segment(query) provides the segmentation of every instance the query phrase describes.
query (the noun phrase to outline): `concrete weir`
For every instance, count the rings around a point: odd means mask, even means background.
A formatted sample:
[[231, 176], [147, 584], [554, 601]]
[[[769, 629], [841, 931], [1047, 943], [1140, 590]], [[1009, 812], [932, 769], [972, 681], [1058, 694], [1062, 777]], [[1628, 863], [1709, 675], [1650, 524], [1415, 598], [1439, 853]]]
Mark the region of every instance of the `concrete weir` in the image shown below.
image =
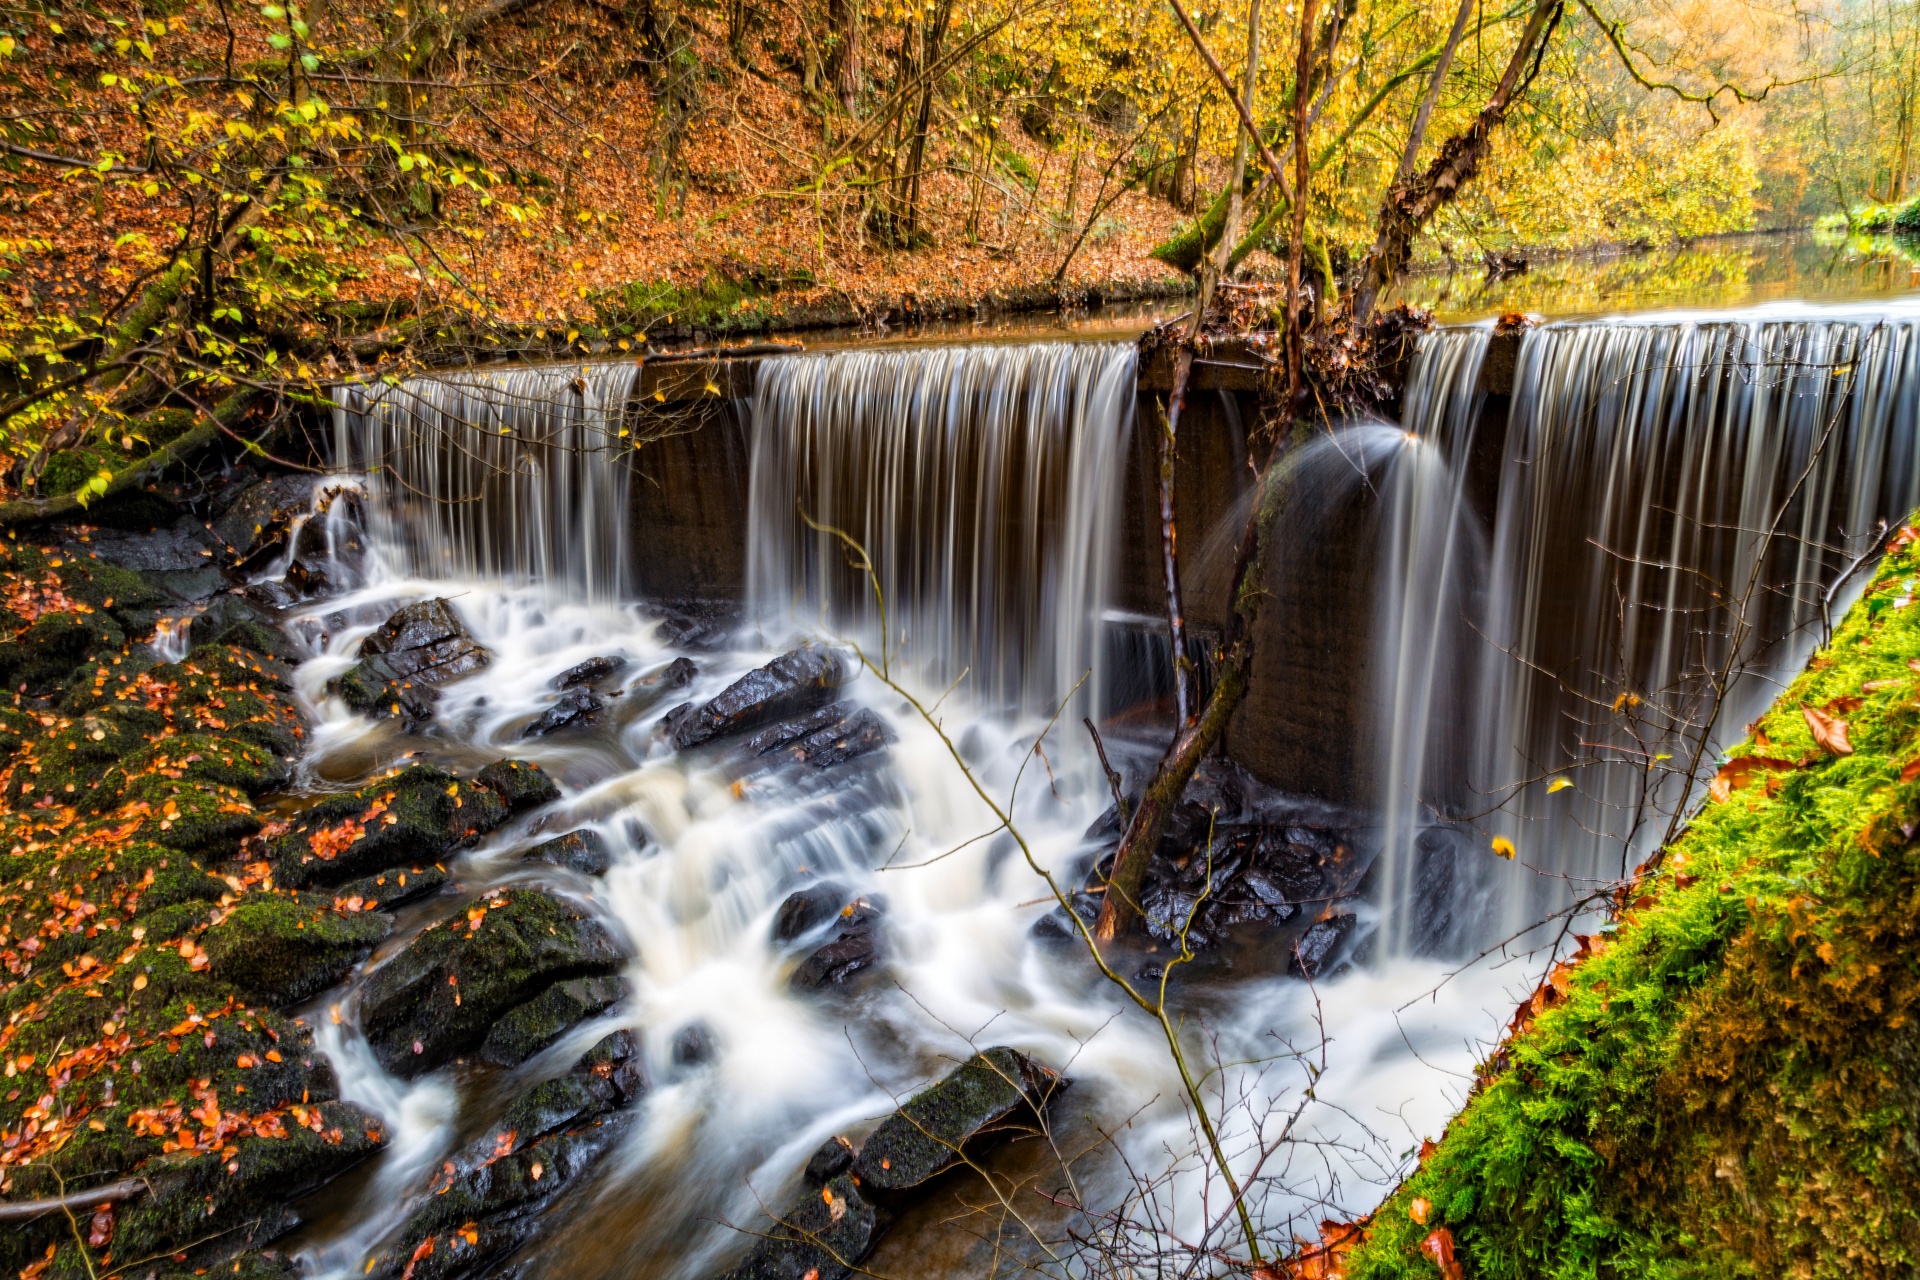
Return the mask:
[[[1297, 794], [1345, 806], [1364, 804], [1375, 793], [1367, 701], [1375, 679], [1367, 637], [1374, 549], [1371, 539], [1343, 533], [1348, 520], [1326, 519], [1310, 555], [1287, 555], [1292, 569], [1275, 577], [1275, 597], [1263, 611], [1253, 686], [1229, 733], [1228, 751], [1263, 781]], [[648, 442], [635, 453], [630, 519], [634, 584], [642, 597], [693, 612], [735, 613], [747, 597], [750, 433], [741, 408], [752, 398], [758, 368], [776, 353], [761, 351], [647, 362], [633, 396]], [[1196, 649], [1225, 622], [1233, 546], [1254, 472], [1249, 430], [1255, 427], [1264, 368], [1246, 348], [1223, 344], [1196, 362], [1179, 436], [1177, 493], [1183, 597]], [[1163, 351], [1141, 363], [1136, 376], [1134, 427], [1128, 436], [1105, 644], [1149, 669], [1167, 667], [1157, 489], [1157, 428], [1173, 372]], [[1492, 497], [1519, 342], [1515, 335], [1494, 338], [1481, 370], [1485, 423], [1476, 436], [1475, 485]], [[1165, 676], [1115, 692], [1101, 710], [1146, 728]]]

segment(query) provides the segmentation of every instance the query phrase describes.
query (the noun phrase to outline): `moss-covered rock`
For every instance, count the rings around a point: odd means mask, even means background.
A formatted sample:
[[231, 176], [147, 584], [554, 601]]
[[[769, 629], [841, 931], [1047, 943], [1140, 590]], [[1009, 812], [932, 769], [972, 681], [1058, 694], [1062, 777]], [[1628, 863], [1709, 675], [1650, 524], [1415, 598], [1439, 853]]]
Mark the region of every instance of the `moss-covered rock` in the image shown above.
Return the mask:
[[881, 1124], [861, 1148], [853, 1170], [868, 1197], [884, 1204], [917, 1190], [945, 1170], [1015, 1132], [1034, 1132], [1038, 1114], [1065, 1085], [1063, 1077], [1015, 1050], [1002, 1047], [981, 1052], [928, 1089], [912, 1098]]
[[361, 1023], [368, 1042], [386, 1069], [409, 1078], [478, 1047], [501, 1016], [561, 980], [614, 973], [623, 961], [622, 951], [605, 929], [574, 906], [548, 893], [515, 888], [472, 903], [466, 912], [423, 931], [403, 951], [374, 972], [361, 993]]
[[620, 1114], [643, 1090], [632, 1034], [621, 1031], [604, 1038], [565, 1076], [540, 1083], [512, 1104], [499, 1123], [441, 1167], [427, 1195], [392, 1244], [369, 1262], [369, 1270], [385, 1279], [405, 1274], [416, 1280], [452, 1280], [485, 1273], [510, 1257], [540, 1226], [540, 1219], [561, 1195], [577, 1186], [621, 1131], [626, 1116]]
[[573, 979], [557, 983], [529, 1001], [510, 1010], [496, 1022], [486, 1036], [478, 1055], [482, 1060], [504, 1066], [518, 1066], [558, 1041], [570, 1028], [609, 1009], [624, 997], [624, 983], [616, 976]]
[[203, 934], [202, 944], [211, 962], [210, 972], [258, 1001], [283, 1006], [303, 1001], [337, 983], [391, 930], [390, 920], [373, 911], [336, 912], [331, 900], [317, 895], [287, 895], [253, 895], [237, 904], [220, 923]]
[[268, 848], [277, 884], [293, 888], [339, 883], [391, 869], [433, 863], [501, 824], [508, 815], [507, 804], [490, 788], [460, 781], [454, 774], [430, 765], [415, 763], [349, 793], [327, 798], [269, 834]]

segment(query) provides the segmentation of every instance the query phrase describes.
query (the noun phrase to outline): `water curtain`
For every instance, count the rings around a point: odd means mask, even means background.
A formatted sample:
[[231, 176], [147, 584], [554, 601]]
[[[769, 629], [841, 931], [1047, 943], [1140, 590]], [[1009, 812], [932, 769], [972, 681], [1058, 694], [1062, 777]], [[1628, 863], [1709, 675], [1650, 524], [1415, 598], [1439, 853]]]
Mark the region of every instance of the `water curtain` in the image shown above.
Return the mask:
[[399, 549], [407, 572], [422, 576], [476, 577], [542, 585], [567, 598], [605, 600], [621, 597], [629, 585], [627, 519], [631, 475], [622, 429], [640, 369], [633, 361], [483, 370], [417, 377], [389, 383], [343, 385], [334, 389], [335, 466], [367, 474], [376, 520], [384, 522], [384, 541]]
[[[1389, 944], [1409, 945], [1419, 895], [1446, 894], [1456, 937], [1489, 938], [1519, 928], [1647, 855], [1666, 829], [1660, 815], [1685, 801], [1685, 750], [1710, 719], [1708, 761], [1744, 736], [1746, 723], [1818, 644], [1829, 590], [1850, 560], [1871, 546], [1879, 520], [1898, 520], [1920, 501], [1915, 399], [1920, 315], [1910, 310], [1825, 312], [1802, 307], [1726, 317], [1703, 315], [1548, 325], [1528, 332], [1520, 349], [1504, 446], [1481, 464], [1478, 371], [1487, 331], [1443, 332], [1425, 338], [1408, 393], [1409, 420], [1450, 461], [1455, 489], [1472, 492], [1476, 465], [1497, 466], [1497, 499], [1478, 512], [1470, 501], [1451, 508], [1486, 532], [1485, 586], [1452, 517], [1403, 519], [1384, 543], [1374, 651], [1380, 666], [1380, 766], [1388, 848]], [[1389, 510], [1432, 508], [1432, 495], [1404, 488], [1385, 495]], [[1488, 857], [1493, 836], [1511, 840], [1532, 872]], [[1452, 645], [1444, 679], [1436, 679], [1435, 645]], [[1721, 697], [1714, 676], [1725, 670], [1738, 676]], [[1452, 638], [1412, 644], [1431, 625]], [[1385, 608], [1397, 596], [1424, 602], [1422, 608]]]
[[[1079, 687], [1070, 716], [1097, 705], [1098, 620], [1109, 591], [1137, 358], [1133, 343], [1057, 343], [842, 352], [768, 360], [760, 369], [752, 406], [749, 598], [761, 626], [775, 633], [798, 626], [856, 638], [876, 655], [883, 641], [917, 678], [936, 690], [958, 680], [962, 697], [979, 708], [1048, 717]], [[856, 541], [872, 558], [878, 595], [834, 529]]]

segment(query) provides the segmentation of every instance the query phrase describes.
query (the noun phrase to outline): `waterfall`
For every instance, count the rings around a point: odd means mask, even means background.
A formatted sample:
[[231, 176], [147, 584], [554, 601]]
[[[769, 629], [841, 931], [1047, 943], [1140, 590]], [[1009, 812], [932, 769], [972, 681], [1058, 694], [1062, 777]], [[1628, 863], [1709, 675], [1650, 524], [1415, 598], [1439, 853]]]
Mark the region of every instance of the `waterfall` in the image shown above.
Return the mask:
[[[1519, 929], [1638, 863], [1662, 838], [1666, 814], [1689, 802], [1688, 745], [1704, 738], [1708, 770], [1819, 643], [1824, 596], [1845, 565], [1871, 546], [1879, 519], [1898, 520], [1920, 502], [1920, 462], [1914, 440], [1920, 315], [1909, 309], [1832, 311], [1801, 306], [1730, 315], [1680, 315], [1540, 326], [1522, 339], [1492, 510], [1455, 507], [1490, 532], [1484, 602], [1455, 591], [1449, 630], [1477, 633], [1473, 648], [1437, 665], [1430, 646], [1406, 643], [1411, 630], [1386, 611], [1375, 631], [1384, 687], [1412, 696], [1380, 743], [1380, 774], [1427, 812], [1474, 815], [1475, 847], [1452, 891], [1455, 935], [1488, 938]], [[1477, 420], [1477, 339], [1445, 331], [1425, 338], [1407, 395], [1408, 417], [1455, 463], [1455, 492], [1467, 490]], [[1413, 516], [1385, 550], [1381, 595], [1443, 596], [1456, 545]], [[1421, 855], [1451, 856], [1435, 846], [1413, 849], [1430, 816], [1397, 817], [1410, 800], [1391, 794], [1382, 808], [1408, 884]], [[1422, 778], [1408, 754], [1442, 737], [1458, 766]], [[1424, 739], [1421, 730], [1463, 695], [1476, 710]], [[1518, 846], [1516, 866], [1485, 856], [1496, 835]], [[1737, 677], [1716, 707], [1714, 672]], [[1411, 491], [1388, 499], [1416, 510], [1423, 499]]]
[[[1074, 693], [1072, 717], [1098, 705], [1099, 617], [1108, 595], [1134, 389], [1135, 347], [1130, 343], [1040, 343], [845, 352], [774, 359], [762, 364], [753, 401], [749, 529], [749, 604], [764, 631], [803, 626], [857, 639], [877, 658], [882, 646], [936, 691], [958, 682], [962, 696], [979, 708], [1049, 717]], [[858, 555], [834, 531], [845, 534], [872, 559], [872, 579], [856, 565]]]
[[632, 468], [625, 461], [623, 420], [639, 374], [638, 363], [624, 361], [497, 369], [416, 377], [390, 383], [350, 384], [334, 388], [334, 464], [367, 475], [375, 518], [385, 524], [383, 541], [399, 553], [403, 569], [418, 576], [478, 577], [541, 585], [571, 599], [616, 600], [628, 585], [627, 511]]

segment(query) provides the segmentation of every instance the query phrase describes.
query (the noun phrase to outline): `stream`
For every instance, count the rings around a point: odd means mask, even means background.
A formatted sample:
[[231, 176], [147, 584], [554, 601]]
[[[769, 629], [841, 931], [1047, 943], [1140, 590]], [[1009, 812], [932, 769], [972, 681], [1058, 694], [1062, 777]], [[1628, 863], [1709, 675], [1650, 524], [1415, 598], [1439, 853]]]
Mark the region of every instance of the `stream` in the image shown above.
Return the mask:
[[[735, 1263], [825, 1141], [863, 1135], [907, 1097], [986, 1046], [1009, 1045], [1070, 1076], [1045, 1143], [1014, 1143], [985, 1165], [1016, 1205], [964, 1170], [903, 1216], [862, 1268], [887, 1277], [987, 1275], [1029, 1264], [1070, 1272], [1088, 1217], [1122, 1207], [1166, 1236], [1231, 1246], [1222, 1178], [1205, 1160], [1161, 1029], [1088, 965], [1039, 871], [1079, 884], [1112, 796], [1082, 717], [1097, 721], [1129, 786], [1146, 777], [1166, 730], [1138, 712], [1165, 677], [1166, 649], [1125, 643], [1114, 605], [1127, 443], [1137, 430], [1134, 345], [1099, 334], [799, 353], [767, 360], [736, 412], [747, 439], [746, 598], [730, 617], [666, 614], [631, 589], [640, 562], [677, 553], [633, 538], [628, 513], [655, 498], [621, 461], [638, 372], [631, 362], [488, 370], [338, 391], [333, 460], [360, 500], [326, 506], [328, 596], [291, 606], [286, 627], [307, 650], [297, 689], [315, 727], [295, 791], [335, 791], [410, 758], [466, 769], [509, 756], [539, 763], [563, 798], [498, 830], [450, 864], [452, 888], [409, 909], [358, 977], [304, 1010], [349, 1099], [383, 1117], [393, 1137], [379, 1159], [316, 1196], [290, 1249], [325, 1280], [359, 1276], [450, 1153], [613, 1029], [635, 1032], [648, 1086], [627, 1129], [516, 1265], [527, 1276], [704, 1278]], [[1699, 718], [1701, 673], [1734, 655], [1739, 677], [1706, 737], [1712, 761], [1806, 658], [1847, 596], [1841, 570], [1920, 500], [1915, 415], [1920, 308], [1895, 299], [1549, 324], [1527, 332], [1489, 444], [1486, 325], [1439, 330], [1422, 340], [1401, 424], [1355, 423], [1295, 451], [1278, 574], [1305, 578], [1329, 538], [1363, 547], [1372, 566], [1341, 603], [1371, 620], [1332, 661], [1365, 664], [1351, 730], [1371, 762], [1372, 802], [1359, 810], [1246, 784], [1242, 807], [1271, 829], [1345, 841], [1370, 868], [1339, 953], [1310, 981], [1255, 927], [1177, 975], [1168, 988], [1190, 1058], [1206, 1065], [1222, 1139], [1264, 1239], [1314, 1240], [1321, 1220], [1369, 1212], [1462, 1103], [1512, 1009], [1594, 916], [1579, 900], [1649, 851], [1682, 780], [1647, 761], [1680, 750]], [[475, 898], [520, 884], [539, 884], [594, 914], [627, 948], [623, 999], [517, 1069], [460, 1062], [406, 1083], [384, 1072], [358, 1033], [358, 987], [421, 929]], [[855, 647], [864, 665], [836, 696], [884, 724], [883, 744], [826, 767], [719, 746], [676, 751], [660, 722], [805, 642]], [[417, 734], [355, 715], [328, 687], [399, 605], [447, 598], [492, 663], [443, 689], [432, 725]], [[880, 913], [879, 961], [847, 983], [801, 990], [793, 977], [819, 938], [783, 937], [782, 904], [821, 885]], [[592, 724], [527, 738], [564, 672], [594, 658], [622, 659]], [[612, 856], [602, 876], [520, 860], [535, 843], [578, 829], [598, 833]], [[1715, 584], [1753, 578], [1742, 630], [1716, 615]], [[1165, 966], [1160, 945], [1124, 960], [1130, 975]], [[1008, 808], [1020, 841], [1002, 829], [975, 787]]]

